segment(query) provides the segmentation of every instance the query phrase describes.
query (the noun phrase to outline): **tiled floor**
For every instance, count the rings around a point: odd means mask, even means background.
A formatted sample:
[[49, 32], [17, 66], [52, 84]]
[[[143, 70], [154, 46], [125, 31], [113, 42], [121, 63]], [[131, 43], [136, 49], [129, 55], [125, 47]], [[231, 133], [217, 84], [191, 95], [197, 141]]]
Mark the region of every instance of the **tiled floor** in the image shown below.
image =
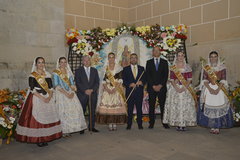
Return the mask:
[[77, 133], [73, 134], [71, 138], [63, 138], [50, 143], [49, 146], [42, 148], [37, 147], [35, 144], [26, 144], [13, 141], [10, 145], [3, 144], [0, 148], [0, 160], [238, 160], [240, 156], [240, 128], [225, 129], [218, 135], [213, 135], [209, 133], [208, 129], [199, 127], [189, 128], [189, 131], [183, 132], [178, 132], [173, 128], [167, 130], [162, 127], [159, 120], [158, 120], [153, 131], [147, 128], [148, 124], [144, 123], [144, 130], [138, 130], [135, 123], [132, 130], [125, 130], [126, 126], [119, 126], [117, 132], [109, 132], [105, 126], [98, 124], [96, 128], [100, 130], [100, 133], [91, 134], [87, 131], [83, 136]]

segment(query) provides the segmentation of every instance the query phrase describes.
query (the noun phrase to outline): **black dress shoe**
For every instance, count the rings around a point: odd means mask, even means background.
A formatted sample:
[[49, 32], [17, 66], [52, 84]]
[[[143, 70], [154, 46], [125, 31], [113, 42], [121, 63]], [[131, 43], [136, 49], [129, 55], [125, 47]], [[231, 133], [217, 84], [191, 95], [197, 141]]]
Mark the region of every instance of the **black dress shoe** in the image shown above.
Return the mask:
[[169, 129], [170, 128], [168, 124], [163, 124], [163, 126], [165, 129]]
[[131, 126], [127, 126], [126, 130], [130, 130], [131, 128]]
[[153, 123], [152, 125], [151, 123], [148, 128], [151, 129], [155, 128], [154, 127]]
[[94, 128], [88, 130], [94, 132], [98, 132], [100, 131]]
[[80, 130], [80, 134], [84, 134], [85, 131], [83, 129], [81, 132]]
[[48, 146], [48, 143], [44, 142], [42, 143], [37, 143], [38, 148], [39, 147], [43, 147]]
[[45, 145], [43, 146], [48, 146], [48, 143], [46, 142], [42, 143]]
[[138, 129], [142, 130], [143, 128], [143, 126], [138, 126]]

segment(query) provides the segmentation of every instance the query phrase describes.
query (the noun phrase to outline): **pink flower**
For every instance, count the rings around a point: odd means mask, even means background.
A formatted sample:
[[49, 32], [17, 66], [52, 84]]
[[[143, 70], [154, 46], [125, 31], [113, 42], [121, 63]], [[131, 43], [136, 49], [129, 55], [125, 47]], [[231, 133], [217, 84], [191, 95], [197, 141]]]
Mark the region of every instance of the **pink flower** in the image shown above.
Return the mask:
[[162, 38], [165, 38], [167, 35], [166, 31], [165, 33], [164, 31], [161, 35]]
[[174, 37], [176, 37], [174, 36], [178, 33], [174, 32], [170, 35]]

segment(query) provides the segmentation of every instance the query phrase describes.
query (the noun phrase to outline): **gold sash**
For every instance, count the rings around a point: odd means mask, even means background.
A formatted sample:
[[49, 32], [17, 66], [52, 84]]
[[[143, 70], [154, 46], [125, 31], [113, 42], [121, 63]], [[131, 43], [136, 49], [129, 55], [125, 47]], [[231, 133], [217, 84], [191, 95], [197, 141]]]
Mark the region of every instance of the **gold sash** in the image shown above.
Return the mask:
[[193, 98], [195, 102], [197, 108], [197, 97], [195, 93], [195, 92], [192, 87], [189, 86], [187, 87], [187, 81], [186, 80], [181, 73], [177, 68], [176, 65], [174, 65], [170, 67], [171, 71], [173, 71], [176, 76], [181, 83], [182, 83], [185, 88], [187, 88], [187, 90], [189, 91]]
[[126, 97], [125, 97], [123, 89], [120, 87], [116, 87], [116, 86], [115, 82], [116, 84], [116, 80], [112, 74], [108, 67], [107, 67], [106, 71], [106, 75], [110, 82], [117, 90], [122, 98], [123, 98], [124, 102], [126, 101]]
[[204, 71], [206, 71], [210, 79], [217, 84], [218, 88], [219, 86], [221, 90], [222, 90], [229, 100], [230, 101], [231, 101], [231, 97], [229, 95], [227, 90], [224, 86], [220, 87], [220, 84], [217, 76], [213, 69], [210, 67], [212, 66], [206, 65], [204, 66], [203, 67]]
[[47, 81], [46, 83], [45, 77], [43, 77], [36, 72], [32, 72], [31, 74], [32, 74], [40, 86], [49, 94], [50, 94], [50, 90], [49, 89]]
[[67, 75], [62, 73], [61, 71], [56, 69], [57, 70], [52, 71], [55, 73], [66, 83], [70, 88], [71, 86], [69, 79]]
[[[107, 67], [106, 71], [106, 75], [110, 82], [117, 90], [120, 95], [123, 99], [124, 102], [126, 102], [126, 98], [124, 93], [123, 88], [119, 87], [116, 87], [116, 80], [112, 74], [108, 67]], [[126, 103], [125, 105], [126, 113], [127, 115], [127, 111], [128, 109]]]

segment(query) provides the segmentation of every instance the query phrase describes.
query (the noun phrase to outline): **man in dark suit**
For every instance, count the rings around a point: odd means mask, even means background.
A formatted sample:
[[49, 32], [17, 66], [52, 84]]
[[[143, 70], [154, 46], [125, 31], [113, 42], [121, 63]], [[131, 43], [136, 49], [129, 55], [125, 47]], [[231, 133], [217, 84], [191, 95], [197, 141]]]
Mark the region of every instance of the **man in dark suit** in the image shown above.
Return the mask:
[[[166, 99], [166, 95], [167, 89], [166, 85], [168, 78], [169, 71], [168, 62], [160, 57], [161, 53], [159, 47], [154, 47], [152, 52], [153, 56], [153, 58], [147, 61], [146, 68], [147, 90], [149, 94], [149, 116], [150, 120], [149, 125], [149, 129], [150, 129], [154, 128], [155, 118], [155, 111], [156, 99], [157, 97], [160, 105], [161, 115], [161, 120], [163, 119], [164, 107]], [[164, 128], [169, 128], [168, 124], [163, 124]]]
[[[127, 102], [128, 106], [128, 117], [127, 130], [130, 130], [132, 125], [133, 112], [134, 106], [136, 106], [137, 114], [137, 119], [138, 127], [139, 129], [143, 129], [142, 124], [142, 107], [143, 95], [145, 80], [144, 71], [144, 67], [141, 66], [137, 64], [138, 60], [137, 54], [134, 53], [130, 55], [130, 65], [126, 67], [124, 67], [123, 72], [123, 83], [126, 88], [126, 98], [129, 96], [133, 88], [135, 88], [128, 100]], [[141, 79], [140, 77], [141, 75]]]
[[[77, 89], [77, 95], [80, 101], [83, 108], [84, 113], [86, 112], [86, 108], [87, 106], [89, 107], [88, 110], [90, 111], [91, 108], [91, 115], [89, 114], [89, 125], [88, 127], [90, 131], [95, 132], [100, 132], [96, 129], [95, 128], [95, 113], [97, 102], [98, 93], [99, 85], [99, 77], [98, 72], [95, 68], [91, 67], [91, 63], [90, 58], [89, 56], [85, 56], [82, 58], [82, 62], [83, 66], [79, 67], [80, 68], [76, 70], [75, 74], [75, 78]], [[89, 100], [90, 100], [91, 106], [89, 106]], [[85, 132], [81, 132], [82, 135]]]

